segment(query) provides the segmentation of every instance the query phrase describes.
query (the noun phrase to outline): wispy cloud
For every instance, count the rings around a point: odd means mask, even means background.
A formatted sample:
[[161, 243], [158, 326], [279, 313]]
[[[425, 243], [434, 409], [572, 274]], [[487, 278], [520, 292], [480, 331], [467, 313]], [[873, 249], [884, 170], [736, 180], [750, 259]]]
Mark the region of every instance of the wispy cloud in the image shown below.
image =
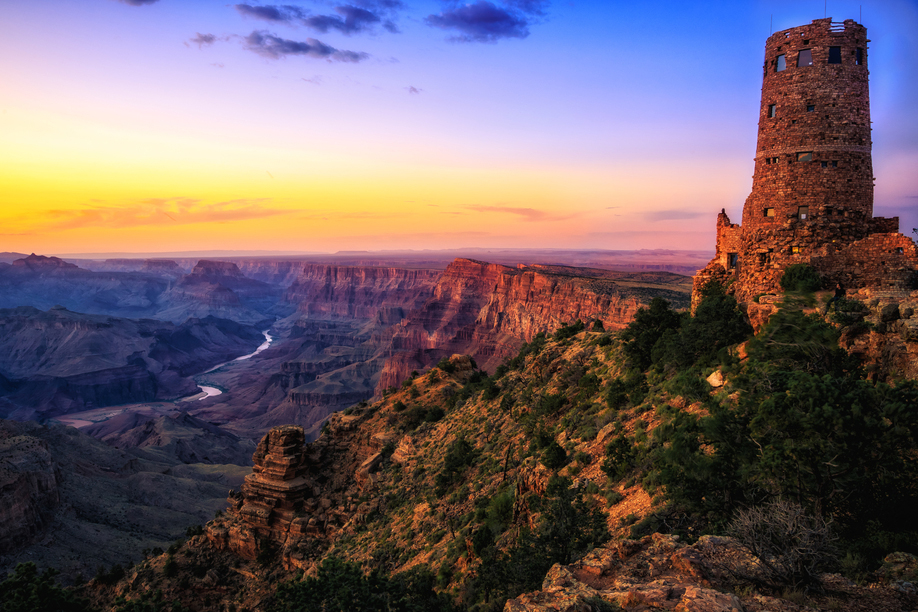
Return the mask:
[[680, 220], [693, 219], [701, 217], [710, 216], [709, 212], [690, 211], [680, 210], [662, 210], [644, 213], [644, 218], [651, 222], [656, 222], [672, 220]]
[[424, 90], [414, 87], [414, 86], [410, 86], [406, 88], [409, 94], [419, 94]]
[[281, 38], [266, 31], [254, 31], [244, 38], [245, 48], [262, 56], [273, 59], [278, 59], [291, 55], [298, 55], [343, 62], [358, 62], [370, 57], [367, 53], [344, 50], [339, 50], [313, 38], [309, 38], [305, 41], [296, 41]]
[[157, 0], [118, 0], [121, 2], [128, 5], [133, 6], [141, 6], [153, 4], [159, 1]]
[[203, 34], [199, 32], [193, 37], [187, 41], [186, 40], [186, 45], [191, 44], [196, 44], [200, 48], [211, 45], [218, 39], [214, 34]]
[[488, 213], [508, 214], [517, 216], [527, 221], [557, 221], [569, 219], [577, 216], [577, 214], [559, 215], [552, 214], [545, 211], [533, 208], [496, 205], [474, 205], [464, 207], [465, 209], [477, 212]]
[[127, 205], [90, 205], [79, 209], [53, 210], [43, 215], [45, 229], [62, 230], [92, 227], [122, 228], [139, 226], [189, 224], [238, 221], [282, 215], [291, 212], [271, 207], [267, 199], [241, 199], [205, 204], [201, 200], [189, 198], [150, 198]]
[[533, 17], [543, 17], [549, 2], [542, 0], [505, 0], [502, 7], [487, 0], [479, 0], [473, 3], [461, 5], [451, 2], [448, 9], [436, 14], [429, 15], [425, 21], [429, 26], [460, 32], [449, 39], [455, 42], [482, 42], [493, 43], [506, 38], [525, 38], [529, 36], [529, 26]]

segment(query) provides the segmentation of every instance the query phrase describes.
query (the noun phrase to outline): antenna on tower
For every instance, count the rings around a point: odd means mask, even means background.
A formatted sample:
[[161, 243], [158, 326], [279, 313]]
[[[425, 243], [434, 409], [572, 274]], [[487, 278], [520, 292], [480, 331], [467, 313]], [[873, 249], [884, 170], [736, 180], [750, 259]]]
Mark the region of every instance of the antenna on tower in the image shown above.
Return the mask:
[[770, 17], [770, 30], [769, 34], [770, 36], [773, 32], [773, 13]]
[[827, 17], [827, 0], [824, 0], [824, 18]]

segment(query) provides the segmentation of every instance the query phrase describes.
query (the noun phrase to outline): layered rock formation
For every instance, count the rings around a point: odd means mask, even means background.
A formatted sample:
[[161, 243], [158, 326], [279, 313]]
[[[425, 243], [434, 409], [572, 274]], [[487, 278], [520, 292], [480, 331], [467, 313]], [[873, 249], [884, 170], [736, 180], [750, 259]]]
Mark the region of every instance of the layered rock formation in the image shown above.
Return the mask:
[[246, 477], [240, 493], [230, 492], [230, 511], [239, 520], [230, 532], [218, 529], [211, 530], [211, 536], [220, 546], [228, 546], [243, 558], [255, 559], [259, 551], [259, 542], [265, 538], [282, 546], [289, 537], [297, 538], [306, 532], [307, 519], [296, 515], [302, 512], [306, 498], [311, 494], [311, 486], [306, 477], [308, 465], [304, 446], [305, 440], [303, 429], [297, 426], [282, 426], [271, 429], [260, 442], [253, 456], [253, 473]]
[[283, 301], [296, 305], [297, 312], [310, 318], [341, 318], [363, 320], [373, 320], [378, 312], [396, 309], [408, 311], [421, 305], [430, 295], [440, 276], [440, 270], [381, 267], [364, 267], [310, 264], [304, 264], [301, 273], [284, 295]]
[[661, 295], [680, 307], [686, 303], [686, 289], [677, 284], [685, 278], [665, 272], [628, 274], [603, 270], [547, 266], [521, 266], [517, 268], [458, 258], [442, 274], [430, 298], [395, 327], [387, 351], [388, 357], [376, 391], [398, 386], [412, 370], [424, 370], [443, 357], [456, 353], [469, 354], [486, 370], [491, 371], [538, 333], [551, 332], [564, 324], [580, 320], [589, 323], [599, 320], [606, 329], [621, 329], [632, 319], [635, 312], [653, 296]]

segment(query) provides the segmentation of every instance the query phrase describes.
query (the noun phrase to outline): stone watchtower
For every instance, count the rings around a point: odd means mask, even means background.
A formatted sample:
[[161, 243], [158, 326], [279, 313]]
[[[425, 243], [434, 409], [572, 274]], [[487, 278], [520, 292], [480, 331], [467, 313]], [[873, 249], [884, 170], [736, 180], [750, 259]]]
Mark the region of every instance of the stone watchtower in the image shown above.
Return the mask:
[[752, 191], [744, 205], [741, 225], [734, 225], [723, 211], [717, 218], [717, 250], [715, 258], [695, 278], [694, 305], [699, 287], [712, 278], [728, 286], [740, 301], [749, 301], [757, 294], [777, 291], [782, 273], [792, 263], [806, 263], [817, 269], [831, 285], [840, 281], [848, 287], [869, 286], [904, 288], [913, 282], [918, 263], [914, 241], [898, 233], [898, 218], [873, 218], [873, 174], [871, 152], [866, 28], [854, 21], [834, 22], [830, 19], [816, 19], [810, 24], [774, 33], [766, 42], [761, 104]]

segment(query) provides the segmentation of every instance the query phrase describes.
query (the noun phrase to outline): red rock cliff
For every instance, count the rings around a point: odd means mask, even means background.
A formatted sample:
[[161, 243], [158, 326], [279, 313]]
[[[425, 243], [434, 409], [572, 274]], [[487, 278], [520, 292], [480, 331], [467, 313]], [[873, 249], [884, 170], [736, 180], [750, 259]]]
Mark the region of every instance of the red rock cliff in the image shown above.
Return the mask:
[[562, 325], [580, 319], [586, 322], [600, 320], [607, 329], [620, 329], [628, 323], [642, 303], [629, 292], [621, 290], [610, 278], [574, 275], [571, 267], [564, 274], [540, 267], [519, 269], [466, 259], [457, 259], [444, 271], [430, 299], [394, 328], [389, 355], [377, 386], [377, 392], [400, 384], [412, 370], [423, 370], [443, 357], [456, 353], [471, 354], [482, 367], [491, 371], [538, 333], [553, 331]]

